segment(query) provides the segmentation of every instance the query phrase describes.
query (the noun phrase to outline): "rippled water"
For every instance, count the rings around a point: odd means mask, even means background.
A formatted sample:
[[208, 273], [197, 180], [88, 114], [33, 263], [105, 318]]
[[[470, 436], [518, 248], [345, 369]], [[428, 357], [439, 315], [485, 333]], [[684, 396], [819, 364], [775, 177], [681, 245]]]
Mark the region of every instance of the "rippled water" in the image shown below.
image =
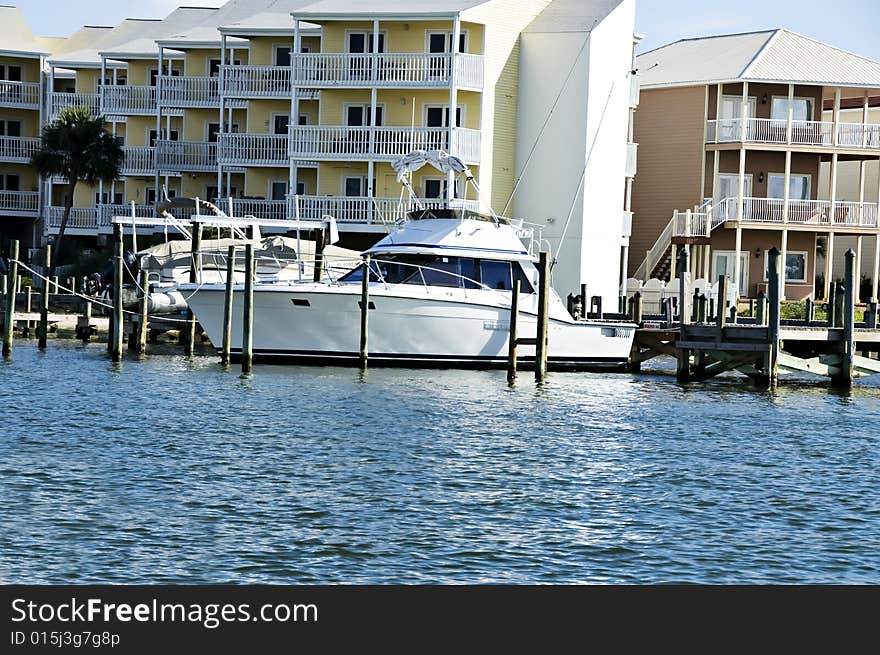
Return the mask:
[[683, 387], [667, 376], [555, 374], [539, 389], [524, 375], [515, 390], [507, 389], [503, 372], [371, 370], [364, 379], [352, 369], [259, 366], [251, 380], [219, 369], [215, 357], [157, 357], [111, 366], [103, 346], [55, 343], [42, 355], [31, 342], [17, 344], [12, 362], [0, 363], [0, 582], [239, 583], [680, 582], [821, 582], [880, 583], [880, 382], [863, 383], [850, 394], [836, 394], [817, 384], [786, 385], [774, 393], [758, 391], [731, 379]]

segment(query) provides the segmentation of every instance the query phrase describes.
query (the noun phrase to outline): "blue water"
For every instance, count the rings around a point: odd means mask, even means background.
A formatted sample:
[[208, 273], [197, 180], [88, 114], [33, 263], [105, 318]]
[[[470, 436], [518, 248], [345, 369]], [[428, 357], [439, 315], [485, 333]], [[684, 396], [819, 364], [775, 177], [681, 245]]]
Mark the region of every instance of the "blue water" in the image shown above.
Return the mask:
[[115, 366], [107, 362], [105, 346], [52, 342], [44, 355], [30, 342], [18, 342], [12, 362], [0, 363], [0, 583], [588, 583], [702, 582], [707, 583], [880, 583], [880, 382], [863, 382], [850, 393], [830, 393], [822, 383], [787, 384], [775, 392], [759, 391], [731, 377], [688, 387], [660, 375], [554, 374], [538, 389], [526, 375], [509, 391], [502, 372], [370, 370], [365, 378], [352, 369], [258, 366], [252, 379], [219, 369], [215, 357], [156, 356]]

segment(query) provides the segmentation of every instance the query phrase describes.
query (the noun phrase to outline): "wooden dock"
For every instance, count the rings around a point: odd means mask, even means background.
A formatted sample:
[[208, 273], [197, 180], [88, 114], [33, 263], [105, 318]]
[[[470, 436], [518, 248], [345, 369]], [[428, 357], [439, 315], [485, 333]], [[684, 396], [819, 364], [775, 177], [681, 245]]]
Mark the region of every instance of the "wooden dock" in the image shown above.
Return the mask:
[[676, 316], [673, 312], [673, 302], [667, 302], [664, 315], [653, 322], [641, 316], [640, 299], [636, 295], [630, 309], [633, 319], [640, 323], [631, 354], [631, 369], [639, 370], [642, 363], [659, 356], [671, 356], [677, 360], [677, 379], [682, 382], [703, 381], [729, 371], [736, 371], [750, 378], [759, 386], [776, 386], [781, 372], [802, 372], [828, 377], [833, 385], [847, 388], [852, 386], [854, 378], [880, 373], [880, 339], [876, 302], [867, 303], [864, 322], [855, 323], [855, 299], [856, 281], [854, 268], [855, 252], [846, 253], [846, 273], [842, 291], [829, 301], [828, 321], [814, 321], [812, 304], [808, 302], [804, 321], [782, 320], [779, 287], [780, 253], [775, 248], [769, 252], [770, 266], [769, 298], [759, 298], [755, 318], [741, 319], [724, 298], [726, 279], [718, 280], [720, 293], [713, 316], [707, 310], [705, 297], [692, 295], [686, 250], [682, 252], [678, 265], [680, 288]]

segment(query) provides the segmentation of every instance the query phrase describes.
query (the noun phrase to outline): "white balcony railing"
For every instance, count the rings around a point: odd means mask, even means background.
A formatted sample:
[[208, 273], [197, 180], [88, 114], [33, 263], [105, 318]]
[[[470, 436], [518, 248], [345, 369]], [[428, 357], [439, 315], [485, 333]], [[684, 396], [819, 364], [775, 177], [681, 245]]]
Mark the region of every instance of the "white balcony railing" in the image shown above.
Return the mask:
[[157, 111], [157, 95], [155, 86], [101, 86], [101, 113], [108, 115], [155, 115]]
[[193, 142], [166, 140], [159, 140], [156, 147], [156, 165], [159, 170], [166, 171], [213, 172], [217, 170], [217, 143], [207, 142]]
[[219, 135], [217, 154], [218, 161], [223, 165], [254, 166], [288, 166], [289, 162], [288, 149], [288, 142], [289, 138], [287, 134], [242, 134], [231, 133]]
[[625, 176], [633, 179], [637, 173], [637, 162], [638, 144], [634, 143], [627, 143], [627, 152]]
[[0, 106], [33, 109], [39, 109], [40, 105], [40, 83], [0, 80]]
[[219, 78], [215, 77], [172, 76], [164, 75], [160, 77], [160, 84], [159, 105], [173, 107], [204, 107], [211, 108], [219, 106]]
[[[66, 228], [68, 230], [83, 230], [96, 233], [98, 229], [98, 212], [96, 207], [87, 208], [73, 207], [71, 211]], [[54, 207], [46, 207], [47, 228], [51, 231], [57, 232], [60, 228], [64, 211], [64, 207]]]
[[[281, 200], [233, 198], [233, 216], [240, 218], [247, 216], [252, 216], [260, 219], [275, 220], [284, 220], [288, 219], [288, 215], [289, 203], [287, 199]], [[228, 199], [215, 199], [213, 202], [224, 210], [228, 210]]]
[[455, 127], [452, 150], [449, 146], [449, 130], [445, 128], [434, 128], [376, 127], [371, 150], [370, 127], [295, 126], [291, 128], [291, 156], [298, 159], [315, 160], [381, 160], [390, 161], [415, 149], [449, 151], [469, 163], [480, 163], [481, 136], [479, 131]]
[[31, 156], [40, 148], [40, 138], [36, 137], [10, 137], [4, 136], [0, 138], [0, 161], [20, 163], [29, 163]]
[[21, 213], [36, 214], [39, 207], [39, 192], [13, 191], [0, 191], [0, 212], [5, 213]]
[[84, 107], [88, 108], [92, 115], [97, 116], [100, 112], [100, 98], [99, 94], [53, 92], [49, 94], [49, 117], [51, 121], [57, 117], [61, 110], [70, 107]]
[[[97, 208], [98, 224], [99, 228], [104, 231], [112, 230], [112, 218], [119, 216], [130, 217], [132, 214], [132, 205], [130, 204], [110, 204], [102, 205]], [[156, 216], [154, 205], [136, 205], [134, 207], [136, 217], [141, 218], [151, 218]]]
[[291, 93], [291, 84], [290, 67], [284, 66], [242, 66], [224, 65], [222, 69], [223, 73], [223, 92], [225, 96], [245, 98], [275, 97], [280, 98], [289, 98]]
[[480, 91], [483, 87], [484, 68], [482, 56], [462, 53], [453, 54], [413, 53], [385, 53], [377, 54], [328, 53], [314, 54], [295, 55], [293, 63], [293, 80], [297, 86], [328, 87], [359, 87], [414, 88], [418, 87], [443, 88], [449, 85], [453, 65], [455, 65], [457, 86]]
[[[836, 130], [837, 138], [835, 143], [835, 127], [832, 121], [793, 121], [791, 132], [791, 145], [830, 147], [880, 149], [880, 124], [839, 123]], [[731, 143], [744, 141], [748, 143], [789, 144], [788, 125], [786, 120], [749, 118], [745, 122], [744, 132], [742, 119], [709, 120], [707, 124], [707, 142], [712, 143]]]
[[[323, 196], [291, 196], [289, 200], [290, 204], [288, 211], [290, 216], [298, 216], [304, 220], [321, 220], [324, 215], [333, 216], [339, 223], [376, 224], [391, 224], [405, 217], [407, 213], [415, 208], [412, 202], [398, 198], [382, 198]], [[479, 211], [479, 203], [474, 200], [453, 200], [451, 204], [444, 201], [427, 199], [422, 202], [429, 208], [451, 207]]]
[[123, 147], [125, 159], [120, 172], [124, 175], [151, 175], [156, 171], [155, 160], [155, 148], [146, 146], [138, 147]]
[[[847, 201], [836, 201], [832, 212], [832, 202], [825, 200], [789, 200], [787, 216], [784, 216], [784, 199], [747, 197], [743, 199], [743, 222], [780, 224], [784, 222], [797, 225], [824, 225], [878, 228], [878, 203], [862, 203]], [[727, 220], [736, 220], [738, 207], [737, 197], [722, 199], [714, 208], [715, 220], [716, 224]]]

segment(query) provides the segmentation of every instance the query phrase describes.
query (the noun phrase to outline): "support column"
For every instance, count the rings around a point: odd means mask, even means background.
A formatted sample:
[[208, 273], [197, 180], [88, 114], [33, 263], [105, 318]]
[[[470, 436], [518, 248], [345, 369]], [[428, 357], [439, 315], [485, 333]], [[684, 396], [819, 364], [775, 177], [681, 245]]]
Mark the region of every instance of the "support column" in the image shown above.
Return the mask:
[[785, 300], [786, 269], [788, 240], [788, 231], [787, 227], [783, 227], [782, 233], [781, 244], [779, 279], [779, 297], [781, 303]]
[[[461, 31], [461, 22], [460, 17], [457, 13], [453, 20], [452, 42], [450, 46], [449, 60], [450, 74], [448, 136], [449, 154], [460, 156], [461, 154], [455, 146], [455, 133], [457, 126], [457, 113], [458, 85], [456, 70], [456, 63]], [[447, 175], [447, 201], [452, 201], [454, 194], [455, 173], [451, 170]]]
[[[161, 86], [161, 82], [163, 74], [164, 58], [164, 48], [159, 45], [158, 52], [158, 72], [156, 84], [157, 101], [156, 122], [156, 135], [155, 152], [156, 154], [155, 163], [158, 164], [158, 143], [161, 138], [162, 104], [160, 101]], [[160, 177], [158, 165], [156, 167], [154, 177], [154, 191], [157, 205], [160, 199]], [[126, 132], [126, 142], [129, 136]], [[170, 73], [170, 60], [169, 62], [169, 75]]]
[[826, 244], [825, 277], [824, 287], [823, 291], [824, 299], [828, 300], [830, 297], [828, 291], [833, 281], [832, 279], [833, 261], [834, 239], [834, 231], [829, 231]]
[[[290, 59], [291, 69], [290, 73], [291, 83], [291, 112], [288, 133], [288, 154], [294, 152], [293, 134], [299, 127], [299, 98], [297, 82], [297, 63], [302, 53], [300, 26], [300, 20], [294, 19], [294, 32]], [[289, 162], [288, 195], [296, 195], [298, 184], [298, 169], [295, 161], [291, 155]]]
[[733, 282], [735, 289], [734, 296], [732, 300], [735, 308], [737, 306], [740, 295], [740, 285], [741, 269], [740, 254], [742, 246], [742, 221], [744, 217], [744, 190], [745, 180], [746, 152], [745, 147], [741, 145], [740, 154], [737, 207], [737, 212], [736, 217], [737, 221], [735, 243], [734, 279]]
[[788, 84], [788, 103], [786, 135], [786, 142], [788, 145], [792, 145], [793, 123], [793, 114], [794, 92], [794, 84]]
[[[373, 46], [371, 50], [372, 54], [372, 74], [369, 146], [370, 157], [367, 163], [368, 167], [367, 174], [367, 196], [371, 199], [375, 197], [374, 181], [375, 171], [375, 151], [377, 119], [377, 96], [379, 45], [379, 20], [373, 20]], [[368, 221], [373, 224], [375, 207], [370, 201], [368, 213]]]
[[[218, 137], [218, 150], [219, 148], [219, 142], [226, 130], [225, 113], [225, 96], [223, 92], [223, 82], [224, 78], [223, 67], [226, 63], [227, 59], [227, 38], [225, 33], [221, 33], [221, 52], [219, 78], [218, 82], [220, 90], [219, 97], [219, 116]], [[224, 182], [223, 175], [223, 169], [218, 156], [217, 171], [217, 199], [207, 199], [211, 202], [224, 199], [225, 194]]]
[[708, 281], [711, 281], [711, 245], [704, 246], [703, 273], [703, 278]]

